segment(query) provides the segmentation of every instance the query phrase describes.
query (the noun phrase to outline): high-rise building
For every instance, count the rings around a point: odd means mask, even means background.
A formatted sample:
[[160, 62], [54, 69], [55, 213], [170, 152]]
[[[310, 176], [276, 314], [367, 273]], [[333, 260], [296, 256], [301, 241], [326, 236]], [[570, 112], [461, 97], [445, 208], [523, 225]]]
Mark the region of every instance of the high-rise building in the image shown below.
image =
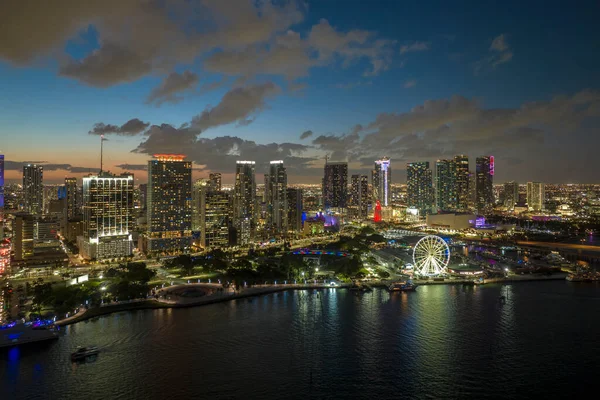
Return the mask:
[[204, 248], [215, 247], [227, 247], [229, 244], [229, 224], [231, 212], [230, 193], [226, 191], [212, 190], [212, 186], [206, 186], [201, 192], [200, 221], [201, 243]]
[[324, 168], [323, 191], [323, 201], [325, 210], [335, 209], [333, 208], [343, 209], [347, 207], [348, 190], [347, 186], [348, 182], [348, 164], [345, 162], [336, 162], [334, 163], [326, 163]]
[[270, 171], [266, 185], [265, 190], [268, 196], [266, 200], [269, 227], [277, 234], [285, 234], [287, 231], [288, 208], [287, 199], [287, 173], [282, 160], [270, 161]]
[[256, 221], [257, 205], [256, 196], [255, 161], [236, 161], [236, 167], [235, 182], [233, 200], [233, 224], [237, 231], [237, 244], [242, 245], [249, 244], [252, 239]]
[[407, 164], [407, 205], [411, 208], [415, 208], [419, 210], [420, 215], [425, 215], [431, 212], [433, 204], [432, 170], [429, 167], [429, 162], [413, 162]]
[[288, 215], [288, 230], [294, 232], [301, 232], [303, 227], [302, 224], [303, 200], [303, 190], [299, 188], [288, 188], [287, 191]]
[[514, 211], [515, 207], [519, 200], [519, 187], [518, 183], [514, 181], [504, 183], [504, 200], [503, 204], [507, 211]]
[[147, 209], [147, 191], [148, 185], [146, 184], [140, 184], [139, 187], [139, 199], [140, 207], [143, 211]]
[[133, 186], [134, 180], [133, 174], [124, 174], [117, 176], [106, 172], [102, 172], [96, 175], [90, 175], [83, 178], [83, 212], [84, 222], [83, 235], [78, 238], [78, 245], [84, 258], [98, 260], [131, 256], [133, 248], [132, 233], [134, 226]]
[[382, 207], [386, 207], [391, 205], [391, 170], [390, 159], [386, 156], [381, 159], [375, 161], [374, 169], [372, 172], [372, 182], [374, 199], [375, 201], [379, 200]]
[[4, 236], [4, 179], [4, 155], [0, 154], [0, 242], [3, 240]]
[[438, 210], [445, 211], [455, 211], [457, 207], [456, 178], [457, 178], [455, 160], [437, 160], [436, 163], [435, 188], [436, 206]]
[[152, 253], [161, 252], [175, 252], [187, 249], [192, 245], [192, 163], [185, 160], [185, 156], [174, 154], [155, 154], [153, 160], [148, 161], [147, 215], [148, 232], [147, 237], [147, 251]]
[[545, 190], [544, 183], [538, 182], [527, 182], [527, 203], [529, 211], [542, 211], [544, 208], [545, 194]]
[[464, 155], [458, 155], [454, 157], [455, 171], [455, 185], [456, 207], [457, 211], [465, 212], [470, 208], [469, 203], [469, 184], [470, 180], [469, 163], [468, 156]]
[[209, 182], [204, 179], [198, 179], [193, 183], [192, 188], [192, 231], [199, 232], [201, 229], [202, 202], [203, 200], [204, 192], [209, 189]]
[[482, 156], [476, 158], [476, 208], [478, 213], [488, 213], [492, 211], [494, 204], [493, 181], [494, 172], [495, 168], [493, 156]]
[[351, 175], [351, 186], [350, 203], [355, 209], [356, 207], [358, 217], [362, 218], [366, 218], [368, 213], [368, 179], [367, 175], [356, 175]]
[[17, 213], [13, 222], [13, 236], [12, 241], [15, 261], [22, 261], [33, 255], [34, 247], [34, 235], [35, 219], [31, 214], [23, 213]]
[[64, 217], [65, 221], [78, 215], [79, 213], [79, 206], [77, 202], [78, 196], [77, 178], [73, 177], [65, 177], [65, 198], [64, 207], [65, 213]]
[[221, 191], [222, 189], [222, 182], [221, 173], [210, 173], [209, 176], [208, 184], [210, 185], [211, 189], [212, 190], [217, 191]]
[[23, 166], [23, 177], [24, 211], [33, 215], [41, 215], [43, 211], [44, 201], [43, 194], [44, 190], [43, 183], [43, 167], [41, 166], [28, 164], [30, 165]]

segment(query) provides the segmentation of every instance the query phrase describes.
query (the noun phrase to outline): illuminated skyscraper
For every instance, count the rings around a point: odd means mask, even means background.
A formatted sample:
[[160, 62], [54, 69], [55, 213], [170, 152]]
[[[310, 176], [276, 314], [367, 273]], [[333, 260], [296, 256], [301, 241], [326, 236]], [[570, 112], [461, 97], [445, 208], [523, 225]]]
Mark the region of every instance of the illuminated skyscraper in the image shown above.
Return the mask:
[[530, 211], [542, 211], [544, 208], [545, 194], [545, 190], [544, 183], [538, 182], [527, 182], [527, 201], [528, 207]]
[[77, 178], [73, 177], [65, 177], [65, 195], [66, 193], [65, 202], [65, 220], [75, 217], [79, 214], [78, 195]]
[[14, 253], [14, 261], [22, 261], [33, 255], [34, 247], [34, 236], [35, 218], [31, 214], [25, 213], [16, 213], [13, 225], [13, 234], [12, 241]]
[[436, 206], [438, 210], [445, 211], [453, 211], [457, 209], [457, 196], [456, 191], [457, 187], [456, 182], [457, 175], [456, 172], [456, 165], [454, 160], [437, 160], [436, 165], [435, 185], [436, 201]]
[[386, 207], [391, 205], [391, 170], [390, 159], [386, 156], [381, 159], [375, 161], [374, 169], [372, 172], [372, 182], [374, 199], [375, 201], [379, 200], [382, 207]]
[[494, 205], [493, 182], [493, 178], [495, 170], [494, 160], [494, 156], [482, 156], [476, 158], [476, 208], [478, 213], [488, 213], [492, 211]]
[[41, 166], [28, 164], [30, 165], [23, 166], [23, 183], [24, 205], [24, 211], [33, 215], [41, 215], [43, 211], [43, 167]]
[[192, 163], [184, 160], [186, 156], [173, 154], [155, 154], [153, 160], [148, 161], [147, 213], [148, 232], [147, 239], [147, 252], [171, 252], [185, 250], [192, 245]]
[[287, 173], [282, 161], [270, 161], [270, 172], [266, 177], [265, 187], [268, 222], [267, 222], [271, 229], [277, 234], [285, 234], [287, 231], [288, 208], [287, 199]]
[[323, 201], [325, 210], [329, 210], [334, 208], [341, 209], [346, 208], [348, 196], [347, 180], [348, 176], [348, 164], [345, 162], [336, 162], [334, 163], [326, 163], [324, 168], [323, 191]]
[[0, 243], [4, 237], [4, 155], [0, 154]]
[[249, 244], [252, 239], [256, 223], [257, 204], [256, 197], [255, 161], [236, 161], [236, 167], [235, 182], [233, 200], [233, 223], [237, 231], [237, 241], [239, 245], [244, 245]]
[[211, 190], [220, 191], [222, 190], [222, 184], [221, 173], [210, 173], [209, 176], [208, 184], [211, 186]]
[[423, 215], [430, 213], [433, 205], [433, 197], [432, 172], [429, 167], [429, 162], [415, 162], [407, 164], [407, 202], [408, 207], [418, 209], [420, 214]]
[[223, 191], [211, 190], [211, 187], [207, 187], [201, 191], [200, 224], [201, 238], [202, 246], [206, 248], [211, 247], [227, 247], [229, 244], [229, 224], [231, 211], [230, 196], [229, 192]]
[[456, 210], [463, 212], [469, 210], [469, 181], [470, 183], [469, 163], [468, 156], [464, 155], [458, 155], [454, 157], [455, 171], [455, 180]]
[[359, 218], [366, 218], [368, 213], [368, 179], [367, 175], [351, 175], [351, 187], [350, 204], [357, 209]]
[[84, 223], [83, 236], [78, 237], [78, 245], [84, 258], [101, 260], [128, 256], [132, 254], [133, 246], [131, 234], [134, 227], [133, 187], [134, 177], [130, 174], [124, 174], [117, 176], [106, 172], [102, 172], [97, 175], [90, 175], [83, 178], [83, 209]]
[[302, 223], [303, 201], [303, 190], [299, 188], [288, 188], [287, 191], [288, 213], [288, 230], [295, 232], [301, 232], [303, 227]]
[[517, 182], [512, 181], [504, 183], [504, 207], [509, 211], [514, 211], [515, 207], [519, 200], [519, 186]]

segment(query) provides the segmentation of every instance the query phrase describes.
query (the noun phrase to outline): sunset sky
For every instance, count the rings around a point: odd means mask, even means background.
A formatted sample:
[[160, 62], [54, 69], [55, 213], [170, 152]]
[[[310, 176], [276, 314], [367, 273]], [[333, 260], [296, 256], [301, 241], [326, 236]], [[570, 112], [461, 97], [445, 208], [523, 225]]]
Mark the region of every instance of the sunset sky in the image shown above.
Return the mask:
[[100, 134], [105, 134], [104, 163], [113, 172], [133, 171], [140, 182], [146, 181], [145, 165], [152, 153], [185, 153], [196, 165], [195, 177], [206, 177], [210, 171], [225, 173], [225, 182], [230, 183], [237, 158], [257, 161], [257, 173], [264, 173], [269, 160], [284, 160], [291, 183], [320, 183], [325, 155], [350, 162], [350, 173], [367, 173], [375, 159], [387, 155], [392, 159], [393, 183], [405, 183], [405, 163], [469, 154], [473, 170], [475, 156], [491, 154], [496, 157], [496, 183], [505, 180], [559, 182], [597, 182], [600, 115], [600, 5], [599, 1], [563, 2], [543, 1], [467, 2], [427, 1], [289, 1], [203, 0], [197, 1], [69, 0], [0, 2], [0, 154], [6, 154], [6, 179], [20, 181], [23, 162], [44, 162], [46, 182], [60, 182], [66, 176], [80, 176], [99, 169]]

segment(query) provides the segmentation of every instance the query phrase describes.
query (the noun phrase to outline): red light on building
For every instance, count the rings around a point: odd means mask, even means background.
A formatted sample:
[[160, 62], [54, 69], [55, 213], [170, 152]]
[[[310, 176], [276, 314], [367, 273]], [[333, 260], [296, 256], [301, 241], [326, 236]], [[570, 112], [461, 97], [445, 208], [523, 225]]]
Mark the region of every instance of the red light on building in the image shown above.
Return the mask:
[[153, 157], [158, 160], [161, 161], [182, 161], [188, 156], [181, 154], [154, 154]]
[[382, 209], [381, 204], [379, 200], [377, 200], [374, 212], [374, 222], [381, 222], [382, 220]]
[[489, 172], [493, 177], [495, 170], [494, 172], [495, 167], [494, 162], [494, 156], [490, 156], [490, 168]]

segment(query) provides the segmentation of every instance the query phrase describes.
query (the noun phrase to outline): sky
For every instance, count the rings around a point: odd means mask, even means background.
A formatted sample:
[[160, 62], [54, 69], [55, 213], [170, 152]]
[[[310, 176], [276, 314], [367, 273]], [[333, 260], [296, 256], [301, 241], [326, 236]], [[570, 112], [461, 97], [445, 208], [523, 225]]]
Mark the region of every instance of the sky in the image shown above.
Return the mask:
[[282, 0], [86, 0], [8, 0], [0, 3], [0, 154], [5, 154], [6, 180], [20, 181], [23, 163], [44, 163], [46, 183], [99, 171], [101, 134], [104, 138], [104, 167], [114, 173], [133, 172], [140, 183], [146, 181], [145, 164], [155, 153], [180, 153], [194, 162], [194, 178], [208, 177], [209, 172], [222, 172], [226, 183], [231, 183], [236, 160], [256, 160], [256, 174], [266, 173], [270, 160], [284, 160], [290, 183], [320, 183], [325, 159], [349, 162], [350, 174], [369, 173], [376, 158], [391, 157], [393, 183], [405, 183], [406, 162], [431, 161], [466, 153], [474, 170], [476, 156], [495, 155], [497, 183], [510, 180], [564, 183], [597, 183], [600, 113], [600, 4], [596, 1], [561, 2], [553, 1], [502, 2]]

